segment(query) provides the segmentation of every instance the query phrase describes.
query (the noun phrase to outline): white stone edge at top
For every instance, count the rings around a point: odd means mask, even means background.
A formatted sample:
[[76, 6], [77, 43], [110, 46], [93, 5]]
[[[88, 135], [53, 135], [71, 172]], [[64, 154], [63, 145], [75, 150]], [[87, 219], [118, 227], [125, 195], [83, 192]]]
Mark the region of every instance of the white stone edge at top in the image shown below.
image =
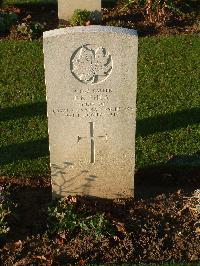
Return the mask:
[[83, 26], [69, 27], [52, 30], [44, 32], [43, 33], [43, 38], [56, 37], [60, 35], [62, 35], [70, 33], [83, 33], [94, 32], [92, 33], [99, 32], [116, 33], [121, 34], [135, 36], [137, 36], [137, 31], [135, 30], [126, 28], [109, 26], [93, 25], [89, 26]]

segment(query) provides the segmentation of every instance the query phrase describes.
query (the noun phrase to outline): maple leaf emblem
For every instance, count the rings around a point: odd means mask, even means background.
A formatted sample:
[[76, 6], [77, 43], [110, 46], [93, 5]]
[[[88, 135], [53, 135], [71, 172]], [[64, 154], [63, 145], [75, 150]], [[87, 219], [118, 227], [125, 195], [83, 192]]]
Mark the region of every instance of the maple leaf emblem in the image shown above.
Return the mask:
[[83, 45], [78, 51], [75, 55], [72, 61], [72, 72], [74, 76], [84, 83], [97, 83], [107, 78], [110, 73], [112, 69], [112, 61], [111, 56], [108, 52], [107, 53], [105, 48], [101, 47], [94, 49], [91, 48], [87, 45]]

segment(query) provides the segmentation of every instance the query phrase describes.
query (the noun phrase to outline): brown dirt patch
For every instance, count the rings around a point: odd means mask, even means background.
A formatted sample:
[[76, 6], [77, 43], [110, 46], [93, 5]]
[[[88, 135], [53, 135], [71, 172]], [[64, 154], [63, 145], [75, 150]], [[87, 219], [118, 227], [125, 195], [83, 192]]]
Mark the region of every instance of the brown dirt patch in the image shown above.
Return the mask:
[[[196, 262], [200, 260], [200, 236], [197, 223], [200, 219], [200, 215], [195, 210], [190, 200], [191, 192], [185, 192], [182, 190], [175, 191], [176, 187], [171, 187], [173, 193], [166, 192], [161, 194], [158, 191], [156, 196], [152, 197], [145, 194], [145, 189], [142, 195], [136, 199], [116, 200], [91, 199], [86, 197], [77, 197], [77, 204], [81, 207], [81, 211], [88, 211], [95, 213], [103, 212], [112, 223], [117, 223], [121, 228], [116, 237], [110, 237], [104, 238], [100, 241], [96, 241], [90, 237], [84, 237], [78, 233], [72, 237], [62, 238], [56, 237], [51, 239], [45, 234], [46, 224], [46, 214], [47, 206], [51, 199], [51, 191], [50, 180], [47, 178], [32, 181], [26, 180], [10, 179], [2, 178], [0, 183], [10, 183], [13, 198], [18, 204], [18, 219], [11, 221], [11, 231], [9, 237], [2, 243], [0, 254], [2, 265], [73, 265], [76, 263], [83, 266], [87, 263], [110, 263], [131, 262], [137, 263], [142, 262], [184, 261], [189, 262]], [[156, 187], [149, 186], [148, 190], [156, 190]]]
[[[165, 22], [160, 21], [154, 23], [149, 21], [145, 14], [144, 8], [135, 8], [137, 7], [124, 8], [119, 4], [112, 7], [102, 8], [103, 18], [102, 25], [106, 25], [124, 27], [130, 28], [137, 29], [139, 36], [164, 35], [199, 33], [200, 31], [200, 6], [199, 1], [195, 0], [186, 5], [187, 1], [182, 1], [186, 3], [181, 7], [182, 15], [176, 15], [169, 13], [166, 17]], [[17, 25], [23, 23], [39, 22], [43, 27], [43, 31], [45, 31], [61, 27], [69, 26], [69, 23], [65, 23], [59, 26], [59, 23], [57, 15], [57, 6], [53, 4], [20, 4], [13, 6], [8, 6], [1, 9], [8, 12], [13, 12], [17, 13], [19, 18], [17, 24], [12, 27], [10, 33], [8, 32], [2, 36], [0, 36], [0, 39], [30, 39], [30, 37], [25, 35], [19, 34], [17, 31]]]

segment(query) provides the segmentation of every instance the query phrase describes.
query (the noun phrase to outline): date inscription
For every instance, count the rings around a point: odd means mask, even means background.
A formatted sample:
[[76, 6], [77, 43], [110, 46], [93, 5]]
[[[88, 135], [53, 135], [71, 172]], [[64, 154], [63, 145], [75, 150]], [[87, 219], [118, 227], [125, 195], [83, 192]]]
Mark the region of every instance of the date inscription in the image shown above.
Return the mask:
[[133, 112], [134, 108], [130, 106], [116, 106], [114, 103], [111, 105], [109, 100], [114, 90], [110, 89], [91, 89], [93, 90], [74, 89], [74, 96], [73, 101], [71, 105], [72, 107], [53, 109], [52, 111], [54, 115], [63, 115], [67, 117], [68, 118], [91, 118], [109, 116], [115, 117], [119, 115], [124, 112]]

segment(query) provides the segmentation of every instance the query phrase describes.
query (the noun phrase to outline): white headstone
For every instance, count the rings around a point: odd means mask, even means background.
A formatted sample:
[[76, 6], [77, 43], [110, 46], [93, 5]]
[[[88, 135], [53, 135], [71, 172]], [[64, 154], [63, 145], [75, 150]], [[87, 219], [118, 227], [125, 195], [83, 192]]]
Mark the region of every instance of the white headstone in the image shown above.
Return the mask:
[[136, 31], [122, 28], [99, 26], [90, 26], [88, 27], [80, 27], [60, 29], [44, 33], [44, 50], [45, 76], [47, 91], [48, 125], [49, 131], [50, 155], [52, 182], [54, 195], [60, 196], [73, 195], [87, 195], [108, 198], [116, 198], [133, 196], [134, 182], [135, 144], [136, 95], [137, 87], [137, 67], [138, 39]]
[[101, 0], [58, 0], [58, 16], [59, 20], [63, 20], [68, 21], [70, 20], [75, 10], [78, 9], [84, 10], [86, 9], [88, 11], [94, 12], [94, 16], [96, 13], [96, 17], [99, 19], [101, 11]]

